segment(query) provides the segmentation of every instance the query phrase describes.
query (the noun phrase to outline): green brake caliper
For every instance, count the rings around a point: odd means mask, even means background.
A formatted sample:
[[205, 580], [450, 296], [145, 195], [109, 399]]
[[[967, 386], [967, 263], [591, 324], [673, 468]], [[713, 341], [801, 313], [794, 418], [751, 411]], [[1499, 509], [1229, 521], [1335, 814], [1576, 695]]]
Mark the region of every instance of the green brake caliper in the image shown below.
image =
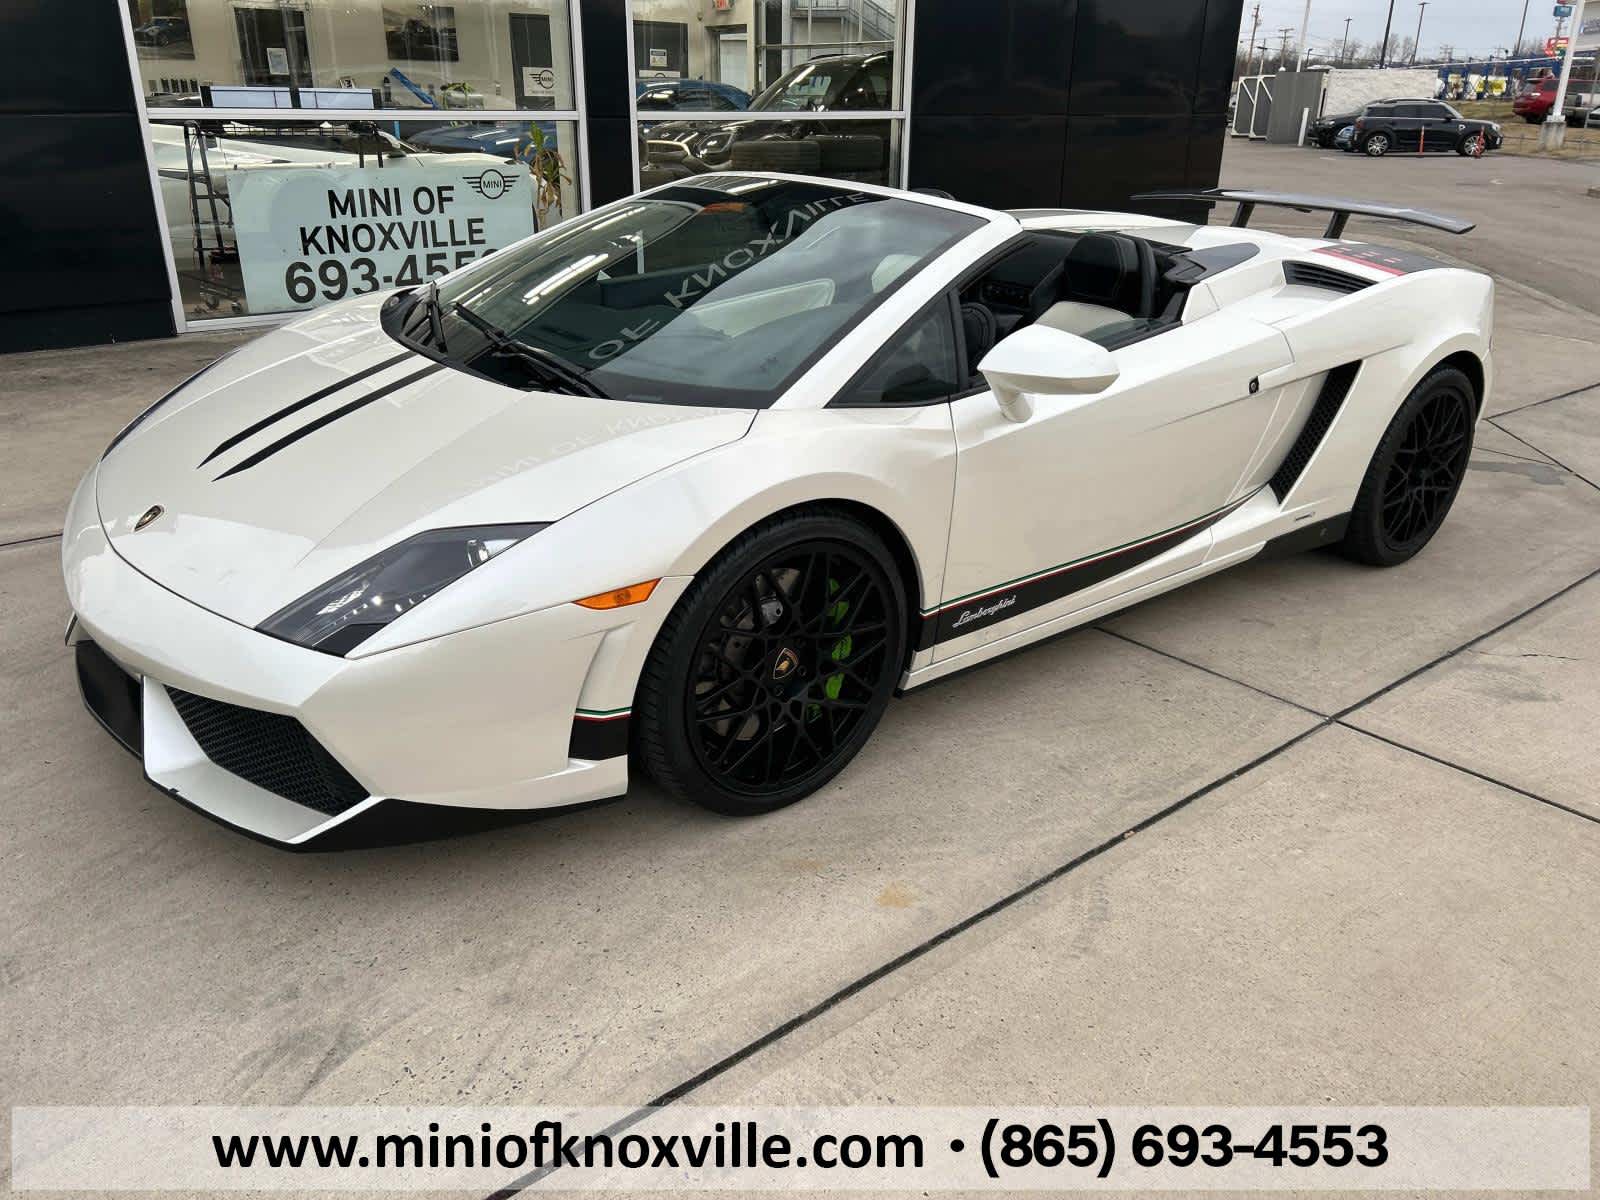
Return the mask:
[[[825, 630], [834, 630], [842, 626], [849, 611], [849, 602], [840, 600], [831, 604], [825, 612], [823, 624]], [[829, 651], [830, 660], [837, 663], [844, 662], [849, 658], [853, 645], [851, 635], [847, 633], [835, 640]], [[844, 679], [844, 672], [836, 672], [823, 679], [823, 693], [831, 700], [837, 700], [841, 692]], [[816, 720], [821, 714], [821, 706], [813, 702], [806, 707], [806, 721]], [[839, 591], [840, 586], [837, 580], [830, 578], [827, 584], [828, 596], [832, 596]]]

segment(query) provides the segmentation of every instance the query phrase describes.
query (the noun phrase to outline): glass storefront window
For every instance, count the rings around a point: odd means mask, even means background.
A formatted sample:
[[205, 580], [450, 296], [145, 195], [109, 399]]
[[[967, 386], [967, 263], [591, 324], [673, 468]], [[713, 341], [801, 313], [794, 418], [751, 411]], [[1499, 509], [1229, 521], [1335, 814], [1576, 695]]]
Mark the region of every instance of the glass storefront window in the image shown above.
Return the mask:
[[407, 109], [450, 111], [571, 110], [576, 106], [570, 0], [456, 0], [452, 3], [399, 0], [127, 0], [147, 105], [152, 108]]
[[[902, 108], [896, 60], [903, 44], [903, 0], [630, 0], [635, 79], [650, 90], [684, 89], [686, 95], [703, 95], [694, 84], [712, 84], [743, 91], [747, 100], [758, 95], [800, 65], [833, 57], [848, 64], [875, 56], [872, 103], [857, 95], [859, 106], [889, 111]], [[834, 71], [834, 83], [841, 81], [843, 72]], [[821, 92], [809, 98], [825, 99]]]
[[766, 171], [819, 176], [896, 187], [900, 181], [900, 142], [902, 123], [896, 119], [843, 121], [813, 118], [775, 121], [745, 119], [720, 123], [703, 121], [640, 122], [639, 179], [641, 190], [697, 174], [718, 171]]
[[578, 213], [577, 126], [573, 121], [355, 120], [294, 120], [267, 113], [258, 121], [207, 119], [197, 114], [193, 120], [154, 120], [151, 130], [161, 195], [184, 312], [189, 320], [305, 310], [351, 296], [421, 284]]
[[905, 114], [903, 74], [905, 0], [629, 0], [636, 96], [634, 100], [640, 188], [649, 188], [690, 175], [722, 170], [778, 171], [892, 185], [903, 181], [902, 137]]

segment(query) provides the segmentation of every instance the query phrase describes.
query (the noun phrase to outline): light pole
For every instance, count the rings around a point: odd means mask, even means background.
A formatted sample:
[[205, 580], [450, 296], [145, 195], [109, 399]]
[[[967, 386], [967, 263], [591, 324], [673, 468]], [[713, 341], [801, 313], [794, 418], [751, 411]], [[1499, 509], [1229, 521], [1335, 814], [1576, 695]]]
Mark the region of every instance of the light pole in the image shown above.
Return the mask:
[[1348, 44], [1348, 38], [1349, 30], [1352, 18], [1345, 18], [1344, 23], [1345, 27], [1344, 32], [1339, 59], [1339, 65], [1343, 66], [1345, 62]]
[[1381, 69], [1385, 66], [1387, 49], [1392, 21], [1394, 0], [1389, 0], [1388, 12], [1383, 40], [1380, 50], [1378, 68]]
[[[1573, 33], [1569, 38], [1563, 57], [1562, 66], [1554, 103], [1540, 130], [1539, 148], [1543, 150], [1558, 150], [1564, 142], [1566, 127], [1565, 104], [1577, 42], [1576, 34], [1583, 28], [1585, 0], [1577, 0], [1572, 27]], [[1558, 20], [1556, 40], [1559, 44], [1562, 21]]]
[[1303, 71], [1305, 66], [1307, 36], [1311, 6], [1311, 0], [1305, 0], [1303, 15], [1299, 31], [1297, 53], [1298, 59], [1297, 70]]
[[1419, 14], [1411, 64], [1414, 66], [1420, 53], [1420, 33], [1425, 9], [1431, 0], [1419, 0]]
[[1515, 42], [1508, 57], [1513, 58], [1520, 56], [1520, 49], [1525, 29], [1529, 0], [1525, 0], [1522, 12], [1522, 18], [1519, 24], [1519, 31]]

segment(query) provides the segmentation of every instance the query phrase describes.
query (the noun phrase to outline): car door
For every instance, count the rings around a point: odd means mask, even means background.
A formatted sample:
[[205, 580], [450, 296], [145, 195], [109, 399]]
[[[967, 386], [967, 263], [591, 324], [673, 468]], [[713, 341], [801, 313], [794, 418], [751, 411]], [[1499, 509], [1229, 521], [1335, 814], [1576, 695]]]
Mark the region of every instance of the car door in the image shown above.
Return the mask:
[[1456, 119], [1450, 109], [1441, 104], [1423, 105], [1426, 115], [1424, 130], [1425, 148], [1429, 151], [1440, 152], [1453, 150], [1465, 127], [1464, 123]]
[[932, 631], [935, 661], [955, 656], [1202, 562], [1211, 542], [1205, 530], [1240, 499], [1236, 490], [1269, 422], [1278, 397], [1257, 384], [1259, 376], [1293, 361], [1285, 338], [1273, 328], [1223, 310], [1112, 351], [1121, 376], [1095, 395], [1033, 396], [1033, 415], [1018, 424], [1003, 414], [987, 385], [951, 402], [957, 449], [957, 476], [943, 594]]

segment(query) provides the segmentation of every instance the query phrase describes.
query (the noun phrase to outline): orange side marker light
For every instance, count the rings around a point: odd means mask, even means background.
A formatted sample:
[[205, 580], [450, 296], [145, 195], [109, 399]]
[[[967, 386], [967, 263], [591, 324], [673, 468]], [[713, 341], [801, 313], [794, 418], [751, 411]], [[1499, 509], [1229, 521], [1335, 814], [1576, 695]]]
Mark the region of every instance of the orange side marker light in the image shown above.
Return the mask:
[[638, 604], [647, 601], [660, 581], [659, 578], [629, 585], [590, 596], [573, 602], [589, 609], [604, 610], [619, 608]]

